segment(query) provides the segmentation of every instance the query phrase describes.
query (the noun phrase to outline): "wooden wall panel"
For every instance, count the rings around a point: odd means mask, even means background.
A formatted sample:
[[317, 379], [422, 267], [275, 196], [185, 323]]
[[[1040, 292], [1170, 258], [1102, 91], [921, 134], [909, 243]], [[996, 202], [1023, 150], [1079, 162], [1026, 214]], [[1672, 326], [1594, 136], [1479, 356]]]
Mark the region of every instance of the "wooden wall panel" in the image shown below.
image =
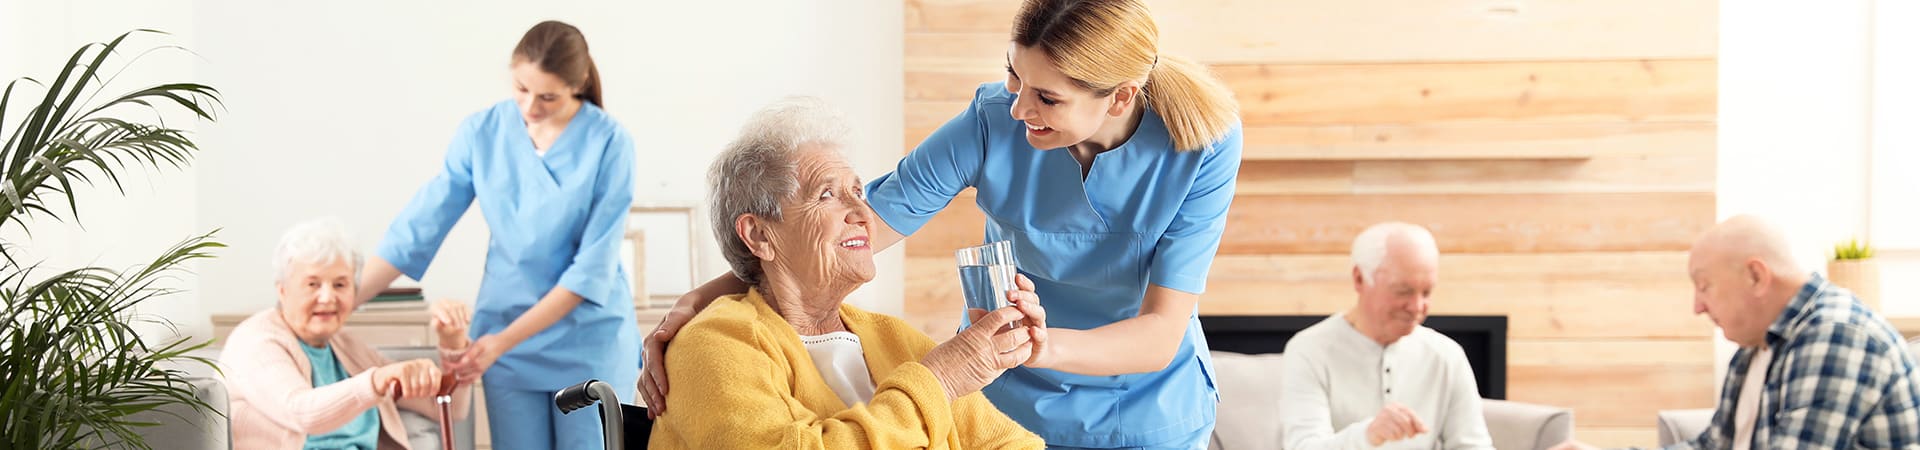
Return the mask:
[[1716, 64], [1711, 60], [1643, 60], [1492, 63], [1244, 65], [1215, 66], [1215, 71], [1234, 89], [1241, 103], [1243, 121], [1250, 126], [1297, 124], [1380, 124], [1457, 121], [1587, 121], [1712, 120], [1715, 108]]
[[[1542, 121], [1629, 122], [1656, 121], [1711, 121], [1715, 113], [1716, 65], [1713, 59], [1641, 60], [1429, 63], [1213, 65], [1213, 69], [1237, 95], [1246, 126], [1423, 123], [1462, 121], [1536, 122]], [[963, 102], [971, 99], [982, 82], [999, 81], [1006, 77], [999, 61], [970, 71], [938, 71], [909, 66], [905, 87], [908, 102]]]
[[1239, 176], [1236, 181], [1236, 196], [1304, 194], [1352, 194], [1355, 190], [1356, 163], [1351, 161], [1243, 161]]
[[[1712, 375], [1710, 352], [1700, 362], [1685, 364], [1635, 365], [1529, 366], [1509, 366], [1509, 397], [1570, 408], [1576, 410], [1576, 427], [1650, 427], [1654, 425], [1657, 411], [1664, 410], [1712, 407], [1715, 395], [1712, 383], [1700, 381], [1701, 373]], [[1636, 444], [1650, 447], [1657, 443], [1651, 434]]]
[[1615, 194], [1290, 195], [1286, 196], [1241, 196], [1233, 203], [1221, 251], [1225, 254], [1256, 254], [1345, 253], [1355, 235], [1371, 224], [1396, 220], [1424, 225], [1434, 232], [1444, 253], [1641, 251], [1652, 250], [1686, 250], [1695, 236], [1713, 221], [1713, 195], [1697, 193], [1629, 193]]
[[[1693, 339], [1693, 345], [1677, 345], [1671, 341], [1635, 341], [1638, 345], [1665, 350], [1664, 360], [1681, 351], [1712, 351], [1703, 338], [1712, 337], [1712, 323], [1691, 313], [1691, 288], [1685, 276], [1685, 254], [1680, 252], [1527, 254], [1475, 254], [1442, 256], [1442, 280], [1436, 291], [1429, 313], [1439, 315], [1508, 315], [1510, 335], [1516, 342], [1533, 342], [1545, 348], [1584, 349], [1577, 345], [1549, 346], [1570, 338], [1581, 344], [1608, 339]], [[1347, 310], [1355, 303], [1346, 256], [1225, 256], [1216, 260], [1200, 309], [1203, 315], [1324, 315]], [[919, 256], [907, 258], [907, 314], [931, 314], [933, 328], [924, 330], [949, 334], [958, 316], [960, 291], [951, 257]], [[1538, 360], [1547, 357], [1523, 352], [1518, 355]]]
[[1488, 122], [1474, 123], [1376, 125], [1284, 125], [1247, 127], [1243, 134], [1244, 157], [1251, 160], [1300, 160], [1579, 159], [1604, 156], [1701, 155], [1712, 156], [1716, 125], [1711, 122], [1683, 122], [1597, 122], [1537, 123]]
[[1686, 155], [1611, 156], [1582, 159], [1473, 160], [1290, 161], [1244, 161], [1236, 187], [1238, 196], [1257, 196], [1308, 194], [1498, 194], [1520, 192], [1547, 194], [1610, 193], [1712, 193], [1715, 169], [1713, 156], [1709, 154]]
[[[1248, 126], [1243, 129], [1243, 157], [1249, 160], [1315, 160], [1338, 161], [1373, 160], [1486, 160], [1525, 159], [1583, 159], [1611, 156], [1625, 157], [1678, 156], [1712, 157], [1716, 125], [1710, 121], [1672, 121], [1668, 122], [1472, 122], [1370, 125], [1292, 125]], [[906, 103], [906, 130], [902, 150], [909, 151], [934, 130], [965, 110], [966, 100], [948, 101], [911, 101]]]
[[[1683, 275], [1686, 247], [1714, 219], [1717, 98], [1717, 3], [1579, 0], [1483, 2], [1478, 0], [1309, 2], [1302, 0], [1148, 0], [1161, 29], [1162, 50], [1210, 64], [1243, 103], [1244, 160], [1227, 232], [1201, 305], [1202, 314], [1325, 314], [1349, 308], [1353, 300], [1345, 253], [1352, 237], [1372, 222], [1401, 219], [1433, 228], [1445, 252], [1433, 313], [1509, 315], [1509, 396], [1516, 400], [1575, 408], [1580, 439], [1603, 446], [1651, 445], [1656, 410], [1712, 406], [1712, 325], [1691, 312], [1690, 284]], [[964, 109], [979, 83], [1002, 80], [1010, 20], [1019, 0], [908, 0], [905, 10], [905, 152]], [[984, 219], [965, 193], [907, 243], [905, 317], [938, 339], [950, 336], [959, 316], [959, 289], [950, 251], [979, 241]]]
[[1603, 157], [1580, 159], [1441, 161], [1369, 161], [1357, 163], [1352, 179], [1354, 194], [1493, 194], [1519, 192], [1543, 194], [1606, 193], [1698, 193], [1710, 195], [1714, 188], [1715, 162], [1712, 154]]
[[[1383, 0], [1320, 2], [1305, 0], [1149, 0], [1165, 51], [1209, 63], [1506, 60], [1564, 59], [1570, 57], [1620, 59], [1713, 57], [1717, 51], [1717, 5], [1713, 2], [1673, 2], [1654, 0], [1575, 0], [1490, 2], [1466, 0], [1403, 1]], [[909, 0], [906, 5], [906, 28], [911, 33], [976, 33], [1004, 43], [1019, 0]]]
[[[1335, 254], [1347, 252], [1353, 237], [1370, 224], [1395, 220], [1425, 225], [1434, 232], [1444, 253], [1649, 251], [1687, 249], [1695, 236], [1713, 222], [1713, 197], [1712, 193], [1524, 194], [1239, 195], [1229, 211], [1229, 225], [1223, 238], [1220, 254]], [[979, 243], [984, 217], [964, 194], [939, 216], [912, 237], [908, 248], [909, 256], [931, 256]]]

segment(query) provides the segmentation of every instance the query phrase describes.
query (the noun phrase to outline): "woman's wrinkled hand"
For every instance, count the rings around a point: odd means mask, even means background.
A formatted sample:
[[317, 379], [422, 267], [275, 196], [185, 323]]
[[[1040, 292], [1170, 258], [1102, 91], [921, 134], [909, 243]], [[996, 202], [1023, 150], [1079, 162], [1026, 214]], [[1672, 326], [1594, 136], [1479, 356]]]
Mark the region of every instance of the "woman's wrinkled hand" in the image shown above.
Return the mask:
[[950, 399], [976, 392], [1010, 368], [1018, 366], [1029, 360], [1032, 352], [1031, 331], [1027, 326], [1007, 327], [1011, 323], [1024, 317], [1018, 308], [1008, 307], [989, 312], [976, 309], [968, 311], [974, 318], [972, 325], [933, 349], [923, 358], [922, 363], [929, 368], [945, 389]]

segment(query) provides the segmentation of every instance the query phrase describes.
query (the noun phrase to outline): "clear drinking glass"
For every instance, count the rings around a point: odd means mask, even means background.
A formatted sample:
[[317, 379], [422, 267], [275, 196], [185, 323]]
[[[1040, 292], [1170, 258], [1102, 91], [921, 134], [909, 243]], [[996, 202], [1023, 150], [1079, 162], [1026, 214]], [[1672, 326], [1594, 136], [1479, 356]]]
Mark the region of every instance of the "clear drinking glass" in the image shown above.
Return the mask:
[[1003, 240], [976, 246], [963, 248], [956, 251], [956, 262], [961, 281], [966, 308], [992, 311], [1008, 306], [1007, 292], [1015, 289], [1015, 279], [1017, 267], [1011, 242]]

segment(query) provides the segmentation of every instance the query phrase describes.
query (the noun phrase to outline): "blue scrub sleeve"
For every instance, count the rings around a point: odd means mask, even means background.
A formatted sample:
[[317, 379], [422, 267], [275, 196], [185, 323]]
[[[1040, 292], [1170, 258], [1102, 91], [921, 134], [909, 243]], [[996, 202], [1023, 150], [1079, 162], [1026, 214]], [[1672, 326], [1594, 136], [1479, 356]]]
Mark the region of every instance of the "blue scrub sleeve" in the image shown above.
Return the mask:
[[868, 204], [885, 223], [904, 236], [910, 236], [950, 203], [962, 190], [975, 184], [984, 159], [988, 119], [978, 103], [985, 89], [994, 89], [997, 84], [977, 88], [975, 101], [970, 103], [967, 109], [940, 127], [898, 163], [895, 171], [872, 180], [867, 187]]
[[472, 148], [479, 137], [479, 116], [463, 122], [446, 153], [442, 170], [419, 190], [392, 222], [376, 252], [378, 256], [389, 262], [411, 279], [420, 280], [451, 229], [474, 201], [475, 195], [472, 179]]
[[582, 233], [578, 250], [559, 280], [559, 286], [583, 297], [585, 302], [601, 307], [613, 299], [627, 280], [618, 278], [619, 251], [627, 229], [627, 221], [634, 194], [635, 151], [633, 141], [624, 131], [614, 133], [602, 158], [588, 220]]
[[1204, 293], [1207, 275], [1220, 245], [1227, 220], [1229, 206], [1233, 199], [1242, 156], [1242, 139], [1240, 127], [1236, 125], [1226, 136], [1212, 146], [1184, 200], [1167, 230], [1157, 241], [1150, 269], [1149, 282], [1154, 285], [1194, 294]]

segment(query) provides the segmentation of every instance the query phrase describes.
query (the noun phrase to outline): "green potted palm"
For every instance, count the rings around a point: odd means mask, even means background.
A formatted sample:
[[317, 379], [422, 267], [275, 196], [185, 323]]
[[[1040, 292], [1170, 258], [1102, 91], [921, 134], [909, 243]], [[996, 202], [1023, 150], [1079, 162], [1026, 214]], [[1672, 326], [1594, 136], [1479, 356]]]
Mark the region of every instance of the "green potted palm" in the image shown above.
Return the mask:
[[120, 47], [131, 35], [156, 32], [137, 29], [108, 42], [83, 45], [51, 79], [20, 78], [6, 84], [0, 95], [0, 175], [0, 231], [29, 237], [24, 243], [0, 236], [0, 449], [152, 448], [141, 432], [142, 427], [157, 425], [156, 412], [185, 410], [211, 415], [210, 405], [197, 398], [184, 369], [191, 364], [212, 365], [207, 359], [188, 354], [208, 344], [175, 338], [156, 343], [135, 332], [135, 324], [162, 319], [135, 314], [137, 304], [176, 292], [166, 284], [188, 263], [221, 246], [208, 235], [190, 236], [144, 265], [122, 269], [99, 267], [61, 268], [23, 259], [33, 244], [33, 218], [80, 221], [75, 189], [109, 185], [123, 193], [119, 175], [127, 171], [185, 166], [198, 148], [188, 134], [159, 120], [160, 113], [184, 111], [201, 120], [213, 120], [221, 101], [215, 88], [195, 83], [160, 84], [118, 94], [103, 92], [115, 75], [138, 59], [108, 68], [109, 56], [126, 56]]
[[1836, 245], [1832, 258], [1828, 264], [1828, 277], [1830, 282], [1851, 291], [1871, 309], [1879, 311], [1879, 271], [1876, 263], [1873, 259], [1874, 251], [1870, 245], [1856, 239]]

